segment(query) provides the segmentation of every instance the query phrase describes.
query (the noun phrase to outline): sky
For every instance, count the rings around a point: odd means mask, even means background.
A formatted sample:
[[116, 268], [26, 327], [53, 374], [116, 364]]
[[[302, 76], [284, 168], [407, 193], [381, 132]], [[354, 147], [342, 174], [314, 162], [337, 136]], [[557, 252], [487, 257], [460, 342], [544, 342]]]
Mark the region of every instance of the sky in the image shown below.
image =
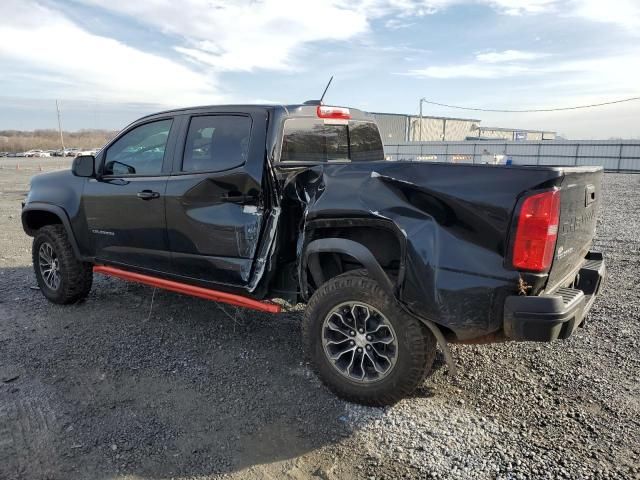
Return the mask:
[[[0, 129], [57, 128], [55, 100], [59, 100], [64, 129], [99, 128], [119, 129], [143, 114], [179, 106], [232, 103], [296, 103], [318, 98], [331, 74], [335, 77], [324, 103], [349, 106], [370, 111], [417, 114], [420, 97], [441, 103], [488, 109], [529, 109], [563, 107], [611, 101], [640, 95], [640, 0], [125, 0], [1, 0], [0, 5]], [[424, 104], [424, 114], [479, 119], [482, 126], [492, 126], [552, 130], [573, 139], [640, 138], [640, 101], [592, 109], [550, 113], [515, 114], [470, 112]]]

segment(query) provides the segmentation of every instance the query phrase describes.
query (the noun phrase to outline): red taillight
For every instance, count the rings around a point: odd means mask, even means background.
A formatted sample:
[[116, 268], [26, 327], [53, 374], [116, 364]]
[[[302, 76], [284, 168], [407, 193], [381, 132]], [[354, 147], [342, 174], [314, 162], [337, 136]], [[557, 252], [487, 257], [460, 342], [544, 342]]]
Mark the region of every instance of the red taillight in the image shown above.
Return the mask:
[[319, 118], [342, 119], [350, 119], [351, 117], [349, 109], [344, 107], [336, 107], [332, 106], [318, 105], [317, 108], [317, 115]]
[[547, 271], [551, 265], [558, 233], [560, 208], [560, 190], [554, 190], [527, 197], [522, 204], [518, 221], [513, 250], [513, 265], [516, 269], [537, 272]]

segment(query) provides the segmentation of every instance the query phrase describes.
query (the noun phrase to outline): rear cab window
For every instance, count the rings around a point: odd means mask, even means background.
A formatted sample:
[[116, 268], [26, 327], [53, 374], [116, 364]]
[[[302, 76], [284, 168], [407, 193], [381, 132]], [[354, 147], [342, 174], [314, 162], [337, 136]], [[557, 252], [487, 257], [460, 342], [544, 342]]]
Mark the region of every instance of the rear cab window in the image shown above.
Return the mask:
[[309, 162], [314, 163], [362, 161], [375, 161], [384, 160], [383, 147], [377, 126], [374, 122], [353, 120], [338, 120], [308, 117], [285, 119], [280, 161], [285, 162]]

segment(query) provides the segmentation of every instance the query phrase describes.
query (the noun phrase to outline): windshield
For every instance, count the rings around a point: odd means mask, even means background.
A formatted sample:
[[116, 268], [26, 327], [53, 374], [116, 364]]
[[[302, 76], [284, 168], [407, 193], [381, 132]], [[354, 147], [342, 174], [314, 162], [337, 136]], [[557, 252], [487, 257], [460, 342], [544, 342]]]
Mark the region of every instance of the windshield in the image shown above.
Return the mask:
[[339, 122], [317, 118], [294, 118], [286, 120], [284, 130], [281, 157], [281, 161], [315, 162], [358, 161], [373, 161], [384, 160], [383, 148], [379, 132], [376, 124], [372, 122], [358, 121]]

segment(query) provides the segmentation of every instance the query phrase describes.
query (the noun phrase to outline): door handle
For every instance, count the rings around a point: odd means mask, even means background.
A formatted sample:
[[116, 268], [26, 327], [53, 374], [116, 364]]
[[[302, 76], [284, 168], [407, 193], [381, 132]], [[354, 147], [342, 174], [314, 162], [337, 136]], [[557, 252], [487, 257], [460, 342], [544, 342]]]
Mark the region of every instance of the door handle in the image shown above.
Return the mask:
[[256, 201], [258, 197], [255, 195], [251, 195], [239, 194], [237, 195], [225, 195], [220, 198], [222, 202], [230, 203], [245, 204], [250, 203]]
[[149, 190], [144, 190], [142, 191], [137, 193], [137, 197], [141, 199], [146, 200], [155, 199], [160, 197], [160, 193]]

